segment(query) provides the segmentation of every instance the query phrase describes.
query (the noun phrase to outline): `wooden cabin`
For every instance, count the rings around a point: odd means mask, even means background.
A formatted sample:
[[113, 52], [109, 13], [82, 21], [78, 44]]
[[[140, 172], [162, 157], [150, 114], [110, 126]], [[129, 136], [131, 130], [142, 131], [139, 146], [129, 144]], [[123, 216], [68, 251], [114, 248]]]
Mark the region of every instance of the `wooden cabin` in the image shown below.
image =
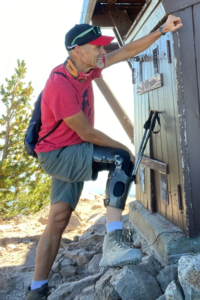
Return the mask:
[[108, 51], [112, 51], [130, 42], [142, 37], [159, 28], [165, 21], [168, 14], [180, 16], [184, 25], [179, 31], [164, 35], [148, 49], [127, 62], [132, 70], [132, 75], [134, 94], [134, 134], [133, 139], [137, 155], [144, 131], [143, 126], [149, 115], [149, 110], [156, 110], [160, 112], [161, 132], [152, 135], [147, 147], [138, 172], [136, 187], [136, 198], [142, 205], [153, 213], [157, 212], [180, 228], [191, 238], [200, 235], [200, 115], [199, 105], [200, 96], [200, 0], [148, 0], [134, 0], [130, 1], [118, 0], [100, 0], [94, 1], [84, 0], [81, 22], [92, 23], [99, 26], [112, 28], [118, 41], [118, 45], [110, 45]]

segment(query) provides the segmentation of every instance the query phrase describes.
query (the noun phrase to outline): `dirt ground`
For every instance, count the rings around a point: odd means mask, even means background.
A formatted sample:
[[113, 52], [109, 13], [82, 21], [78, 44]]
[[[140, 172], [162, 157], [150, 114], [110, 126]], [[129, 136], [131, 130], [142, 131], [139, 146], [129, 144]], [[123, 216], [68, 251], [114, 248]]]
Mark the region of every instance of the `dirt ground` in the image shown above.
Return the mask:
[[[26, 216], [22, 217], [15, 217], [7, 221], [0, 221], [0, 268], [3, 268], [15, 266], [22, 266], [27, 258], [27, 254], [32, 246], [36, 246], [45, 228], [46, 224], [43, 225], [47, 219], [49, 211], [50, 205], [46, 206], [40, 211], [33, 215]], [[74, 226], [77, 227], [73, 230], [64, 230], [63, 238], [74, 240], [75, 236], [80, 236], [93, 224], [95, 219], [105, 216], [105, 209], [103, 203], [104, 195], [94, 195], [89, 193], [85, 194], [83, 193], [81, 197], [78, 205], [75, 212], [73, 214], [77, 217]], [[126, 208], [123, 213], [123, 215], [128, 214], [129, 203], [135, 199], [133, 198], [127, 198]]]

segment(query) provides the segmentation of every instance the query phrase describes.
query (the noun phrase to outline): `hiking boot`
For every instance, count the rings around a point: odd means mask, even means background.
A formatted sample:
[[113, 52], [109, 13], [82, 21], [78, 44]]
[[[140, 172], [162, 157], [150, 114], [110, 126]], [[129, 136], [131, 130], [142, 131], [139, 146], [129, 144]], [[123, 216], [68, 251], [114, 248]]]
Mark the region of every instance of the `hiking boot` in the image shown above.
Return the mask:
[[118, 229], [107, 234], [104, 239], [103, 246], [103, 255], [99, 265], [101, 267], [118, 267], [123, 266], [129, 264], [135, 264], [133, 265], [139, 264], [142, 260], [141, 250], [130, 248], [127, 244], [123, 242], [122, 234], [122, 230]]
[[43, 287], [33, 290], [31, 290], [30, 287], [27, 289], [25, 300], [47, 300], [47, 299], [50, 294], [49, 287], [48, 289], [48, 285], [47, 283], [45, 284], [41, 286]]

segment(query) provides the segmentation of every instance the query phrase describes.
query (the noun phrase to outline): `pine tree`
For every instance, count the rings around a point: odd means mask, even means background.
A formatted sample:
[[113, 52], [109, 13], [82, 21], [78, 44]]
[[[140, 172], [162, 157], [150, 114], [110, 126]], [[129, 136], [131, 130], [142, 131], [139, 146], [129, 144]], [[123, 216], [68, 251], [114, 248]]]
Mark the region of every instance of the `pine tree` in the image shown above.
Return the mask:
[[26, 66], [24, 61], [17, 60], [18, 67], [15, 70], [15, 74], [9, 79], [6, 78], [6, 86], [2, 85], [0, 86], [1, 101], [5, 107], [6, 111], [0, 118], [0, 128], [4, 128], [0, 132], [0, 142], [1, 140], [0, 153], [2, 157], [0, 164], [0, 217], [3, 218], [11, 217], [20, 214], [26, 214], [37, 211], [49, 200], [50, 186], [50, 178], [43, 171], [40, 167], [38, 160], [28, 156], [24, 148], [24, 136], [32, 113], [31, 104], [31, 96], [33, 92], [33, 88], [30, 81], [27, 85], [24, 81], [26, 71]]

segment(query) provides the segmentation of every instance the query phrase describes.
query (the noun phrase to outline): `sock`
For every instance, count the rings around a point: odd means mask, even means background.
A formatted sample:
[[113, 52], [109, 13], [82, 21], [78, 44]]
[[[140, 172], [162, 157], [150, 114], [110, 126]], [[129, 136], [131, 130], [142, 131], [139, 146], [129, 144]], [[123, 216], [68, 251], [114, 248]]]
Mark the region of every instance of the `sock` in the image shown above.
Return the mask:
[[31, 288], [31, 290], [34, 290], [43, 287], [41, 286], [45, 284], [49, 281], [48, 280], [45, 280], [41, 281], [32, 281]]
[[118, 221], [114, 222], [110, 222], [106, 224], [107, 232], [108, 233], [117, 229], [122, 229], [122, 221]]

